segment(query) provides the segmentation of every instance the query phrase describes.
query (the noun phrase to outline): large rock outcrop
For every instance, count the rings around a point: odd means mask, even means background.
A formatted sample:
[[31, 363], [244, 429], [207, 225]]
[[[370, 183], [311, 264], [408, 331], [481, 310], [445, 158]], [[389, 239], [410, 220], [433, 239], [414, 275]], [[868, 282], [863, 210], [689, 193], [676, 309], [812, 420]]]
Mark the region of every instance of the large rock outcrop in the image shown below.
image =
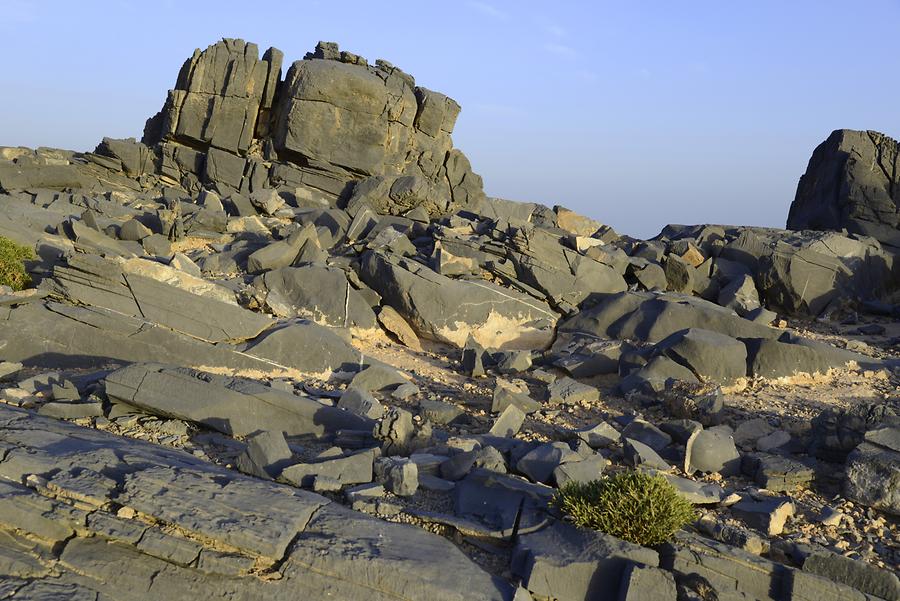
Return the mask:
[[[328, 199], [361, 197], [380, 212], [398, 214], [422, 205], [433, 214], [446, 212], [451, 203], [466, 205], [479, 202], [484, 197], [481, 178], [472, 172], [467, 158], [453, 147], [450, 136], [461, 107], [449, 97], [416, 85], [413, 77], [381, 59], [372, 67], [361, 57], [340, 50], [334, 43], [320, 43], [314, 52], [291, 65], [283, 82], [280, 78], [283, 54], [271, 47], [260, 57], [256, 44], [226, 38], [203, 51], [198, 50], [184, 64], [162, 110], [147, 122], [142, 143], [157, 150], [161, 173], [191, 191], [202, 185], [216, 188], [220, 193], [251, 192], [264, 187], [283, 189], [305, 188], [307, 195]], [[362, 179], [366, 183], [354, 192], [354, 184]], [[97, 149], [109, 155], [109, 144]]]
[[788, 229], [847, 230], [853, 233], [871, 236], [886, 244], [900, 247], [900, 152], [900, 146], [894, 139], [874, 131], [835, 130], [813, 153], [805, 173], [801, 178], [787, 221]]

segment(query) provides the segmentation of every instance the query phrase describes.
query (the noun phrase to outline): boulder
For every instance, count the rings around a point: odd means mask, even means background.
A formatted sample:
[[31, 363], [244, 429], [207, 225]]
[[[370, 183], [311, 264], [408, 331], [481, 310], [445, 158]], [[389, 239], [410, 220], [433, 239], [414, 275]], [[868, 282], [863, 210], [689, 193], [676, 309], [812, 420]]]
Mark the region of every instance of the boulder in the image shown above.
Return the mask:
[[698, 378], [720, 382], [729, 382], [747, 375], [747, 353], [745, 345], [740, 341], [720, 333], [698, 328], [691, 328], [674, 333], [656, 344], [655, 351], [689, 368]]
[[735, 338], [752, 337], [773, 339], [778, 337], [779, 331], [744, 319], [727, 309], [702, 299], [670, 294], [624, 292], [616, 294], [602, 295], [598, 304], [577, 314], [561, 323], [559, 327], [560, 333], [579, 332], [603, 338], [632, 339], [656, 343], [679, 331], [694, 328], [704, 329]]
[[521, 577], [523, 585], [533, 594], [562, 601], [581, 601], [594, 598], [604, 598], [619, 590], [627, 568], [633, 563], [654, 567], [660, 563], [656, 551], [636, 545], [596, 531], [578, 529], [562, 522], [555, 522], [550, 526], [537, 532], [520, 536], [513, 553], [512, 572]]
[[857, 131], [844, 129], [835, 131], [814, 150], [806, 171], [801, 178], [787, 220], [788, 229], [842, 230], [872, 236], [883, 242], [897, 246], [900, 239], [900, 174], [896, 169], [900, 147], [892, 138], [875, 131]]
[[268, 271], [257, 280], [263, 291], [265, 304], [279, 317], [300, 317], [325, 326], [357, 328], [363, 330], [370, 330], [377, 327], [375, 314], [360, 293], [352, 287], [341, 269], [313, 265], [299, 267], [289, 267]]
[[719, 473], [723, 475], [732, 475], [740, 471], [741, 465], [740, 455], [735, 446], [731, 429], [726, 426], [718, 426], [713, 428], [696, 431], [688, 440], [685, 450], [684, 471], [688, 474], [692, 474], [698, 471]]
[[845, 483], [845, 492], [850, 499], [868, 506], [896, 515], [900, 515], [900, 428], [888, 427], [868, 432], [865, 437], [865, 441], [855, 448], [847, 457]]
[[367, 284], [381, 295], [385, 302], [398, 311], [422, 337], [449, 343], [462, 349], [470, 335], [482, 346], [500, 349], [541, 349], [547, 347], [552, 341], [556, 315], [548, 306], [525, 295], [487, 282], [455, 280], [438, 274], [417, 262], [402, 258], [369, 251], [363, 256], [360, 275]]

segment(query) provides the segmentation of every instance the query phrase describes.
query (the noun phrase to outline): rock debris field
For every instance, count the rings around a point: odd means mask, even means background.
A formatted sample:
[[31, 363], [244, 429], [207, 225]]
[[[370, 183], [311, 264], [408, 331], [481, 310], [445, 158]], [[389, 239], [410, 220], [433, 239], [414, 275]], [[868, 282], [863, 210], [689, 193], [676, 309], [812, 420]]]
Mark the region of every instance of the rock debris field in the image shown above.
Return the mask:
[[[480, 177], [450, 139], [461, 106], [384, 60], [368, 61], [327, 42], [289, 66], [279, 50], [227, 38], [186, 60], [160, 112], [147, 121], [142, 140], [104, 138], [92, 152], [0, 147], [0, 236], [34, 251], [25, 262], [31, 285], [0, 290], [0, 599], [141, 600], [153, 599], [763, 601], [900, 601], [900, 145], [882, 133], [837, 130], [815, 149], [789, 209], [786, 230], [711, 224], [666, 226], [653, 240], [638, 240], [567, 209], [486, 197]], [[559, 487], [632, 470], [661, 474], [696, 508], [696, 518], [659, 546], [646, 547], [573, 525], [550, 501]]]

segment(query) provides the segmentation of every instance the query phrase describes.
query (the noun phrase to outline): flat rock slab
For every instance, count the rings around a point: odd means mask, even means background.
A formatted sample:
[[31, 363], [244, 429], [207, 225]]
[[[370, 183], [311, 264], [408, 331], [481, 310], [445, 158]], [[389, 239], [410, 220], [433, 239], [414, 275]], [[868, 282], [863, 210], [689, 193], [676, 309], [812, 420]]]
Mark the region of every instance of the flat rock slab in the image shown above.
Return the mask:
[[227, 434], [243, 436], [262, 430], [280, 431], [289, 436], [314, 434], [318, 436], [341, 429], [371, 431], [373, 424], [370, 420], [333, 407], [328, 407], [311, 398], [299, 396], [262, 385], [254, 381], [223, 377], [184, 368], [167, 367], [155, 364], [135, 364], [110, 373], [106, 379], [106, 392], [109, 397], [157, 415], [201, 423]]
[[57, 369], [69, 367], [89, 368], [102, 367], [112, 363], [156, 361], [196, 367], [270, 371], [275, 367], [271, 361], [236, 352], [235, 347], [226, 344], [214, 345], [174, 331], [166, 327], [149, 324], [143, 320], [96, 307], [79, 307], [53, 302], [21, 304], [0, 315], [0, 341], [5, 341], [6, 345], [0, 345], [0, 359], [21, 362], [26, 365]]
[[351, 344], [332, 329], [309, 321], [295, 321], [272, 329], [256, 339], [240, 346], [244, 353], [267, 362], [274, 368], [281, 368], [294, 370], [309, 374], [329, 374], [333, 372], [358, 372], [365, 366], [377, 363], [356, 350]]
[[[186, 453], [69, 424], [0, 405], [0, 447], [5, 449], [0, 469], [0, 537], [0, 587], [12, 586], [16, 598], [121, 599], [129, 601], [198, 598], [271, 599], [334, 599], [478, 601], [513, 599], [512, 587], [478, 568], [447, 540], [414, 527], [380, 521], [336, 505], [321, 496], [271, 482], [256, 479], [207, 463]], [[101, 507], [82, 509], [44, 495], [44, 488], [28, 488], [18, 483], [28, 474], [52, 472], [56, 469], [103, 471], [110, 476], [104, 482], [119, 504], [136, 512], [136, 519], [123, 519]], [[280, 578], [258, 578], [274, 568], [280, 573]], [[53, 573], [44, 563], [53, 561]], [[46, 541], [60, 543], [51, 549]]]
[[53, 273], [52, 290], [71, 301], [95, 307], [99, 307], [161, 325], [181, 333], [212, 343], [249, 340], [274, 324], [271, 318], [213, 298], [201, 296], [154, 279], [132, 273], [126, 274], [115, 261], [91, 255], [77, 255], [69, 259], [67, 266], [56, 266]]

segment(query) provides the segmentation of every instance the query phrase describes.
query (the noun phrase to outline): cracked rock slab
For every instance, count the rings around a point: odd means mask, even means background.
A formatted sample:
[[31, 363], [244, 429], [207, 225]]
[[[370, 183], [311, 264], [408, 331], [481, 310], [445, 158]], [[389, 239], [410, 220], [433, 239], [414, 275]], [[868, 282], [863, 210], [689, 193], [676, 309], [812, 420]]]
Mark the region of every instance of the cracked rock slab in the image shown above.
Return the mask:
[[[237, 599], [364, 599], [383, 601], [433, 599], [439, 601], [501, 601], [513, 598], [512, 587], [478, 568], [447, 540], [414, 527], [380, 521], [335, 505], [324, 497], [273, 482], [255, 479], [202, 461], [186, 453], [43, 417], [27, 411], [0, 406], [0, 445], [6, 450], [0, 463], [0, 592], [15, 598], [149, 600], [226, 598]], [[116, 505], [131, 509], [128, 520], [96, 506], [81, 509], [53, 496], [46, 486], [24, 487], [25, 474], [51, 474], [58, 468], [102, 472]], [[33, 477], [26, 480], [37, 484], [43, 480]]]
[[223, 377], [184, 368], [169, 367], [153, 364], [135, 364], [110, 373], [106, 379], [106, 392], [109, 397], [157, 415], [201, 423], [227, 434], [243, 436], [262, 430], [279, 431], [289, 436], [312, 435], [318, 436], [341, 429], [358, 430], [371, 430], [373, 424], [370, 420], [336, 408], [324, 406], [316, 400], [271, 388], [253, 381]]

